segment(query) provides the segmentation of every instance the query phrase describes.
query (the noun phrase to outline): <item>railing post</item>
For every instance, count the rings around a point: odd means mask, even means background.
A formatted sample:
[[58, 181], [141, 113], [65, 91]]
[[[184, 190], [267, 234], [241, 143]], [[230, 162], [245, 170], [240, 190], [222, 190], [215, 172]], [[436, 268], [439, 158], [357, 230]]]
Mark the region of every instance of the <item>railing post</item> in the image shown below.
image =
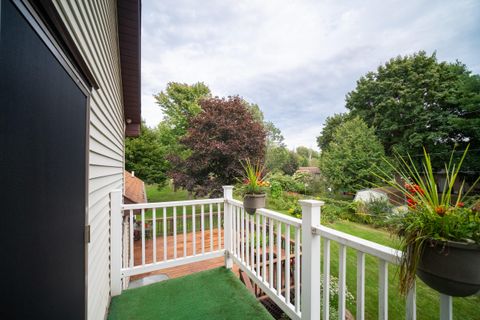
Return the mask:
[[320, 319], [320, 301], [321, 303], [320, 286], [320, 236], [313, 233], [312, 227], [320, 225], [320, 217], [321, 213], [320, 209], [324, 202], [315, 200], [300, 200], [299, 203], [302, 208], [302, 268], [301, 291], [301, 311], [302, 319]]
[[225, 257], [225, 267], [228, 269], [232, 268], [233, 264], [233, 261], [231, 257], [232, 251], [233, 253], [232, 246], [232, 215], [231, 204], [228, 203], [228, 200], [233, 200], [233, 186], [223, 186], [224, 196], [225, 201], [224, 204], [224, 235]]
[[122, 280], [121, 276], [122, 260], [122, 209], [121, 211], [122, 203], [122, 190], [115, 190], [110, 193], [110, 204], [111, 218], [110, 239], [111, 243], [110, 256], [110, 270], [111, 292], [111, 296], [121, 295], [122, 290]]
[[449, 320], [453, 319], [452, 297], [444, 294], [440, 293], [440, 320]]

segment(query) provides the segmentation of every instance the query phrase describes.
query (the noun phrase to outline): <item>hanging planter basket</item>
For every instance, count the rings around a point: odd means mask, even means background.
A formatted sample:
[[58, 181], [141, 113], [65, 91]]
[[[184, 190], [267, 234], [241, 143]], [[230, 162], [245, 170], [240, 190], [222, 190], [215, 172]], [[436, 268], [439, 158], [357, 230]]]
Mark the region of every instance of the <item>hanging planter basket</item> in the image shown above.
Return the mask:
[[449, 241], [443, 242], [430, 240], [426, 242], [416, 272], [420, 279], [432, 288], [444, 294], [457, 297], [464, 297], [472, 295], [480, 291], [480, 245]]
[[256, 210], [257, 209], [264, 208], [265, 204], [266, 194], [246, 194], [244, 195], [243, 204], [244, 208], [247, 213], [251, 215], [255, 214]]

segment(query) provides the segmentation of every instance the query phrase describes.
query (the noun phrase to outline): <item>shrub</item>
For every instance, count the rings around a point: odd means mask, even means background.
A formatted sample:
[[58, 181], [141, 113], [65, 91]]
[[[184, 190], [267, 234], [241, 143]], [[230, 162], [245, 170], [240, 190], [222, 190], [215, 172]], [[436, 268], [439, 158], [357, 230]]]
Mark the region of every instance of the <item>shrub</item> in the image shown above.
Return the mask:
[[337, 200], [330, 198], [318, 198], [326, 203], [322, 208], [322, 223], [330, 223], [334, 222], [339, 219], [348, 220], [352, 221], [357, 222], [356, 214], [356, 203], [349, 201], [341, 200]]
[[279, 183], [283, 191], [298, 192], [304, 192], [305, 188], [304, 184], [294, 180], [292, 176], [290, 176], [280, 173], [276, 173], [271, 175], [270, 179], [270, 183], [275, 183], [273, 182]]
[[271, 181], [270, 196], [275, 199], [277, 199], [281, 197], [283, 192], [283, 189], [281, 184], [277, 181]]
[[389, 226], [390, 219], [389, 218], [393, 212], [393, 205], [390, 204], [388, 200], [375, 198], [370, 201], [365, 203], [363, 202], [357, 202], [357, 210], [358, 220], [363, 223], [368, 224], [379, 227]]

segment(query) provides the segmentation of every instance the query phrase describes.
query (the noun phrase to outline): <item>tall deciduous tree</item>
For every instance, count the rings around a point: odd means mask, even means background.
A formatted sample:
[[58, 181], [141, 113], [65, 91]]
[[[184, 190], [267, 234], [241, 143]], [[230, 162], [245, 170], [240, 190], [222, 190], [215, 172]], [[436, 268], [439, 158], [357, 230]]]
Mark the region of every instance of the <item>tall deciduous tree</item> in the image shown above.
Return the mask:
[[344, 191], [353, 192], [366, 185], [377, 180], [373, 172], [379, 168], [386, 169], [382, 157], [384, 157], [384, 150], [382, 145], [376, 136], [373, 128], [369, 128], [365, 122], [357, 117], [342, 124], [336, 129], [328, 148], [321, 154], [321, 171], [327, 179], [330, 185], [337, 191]]
[[318, 152], [310, 148], [308, 148], [304, 146], [298, 146], [296, 150], [297, 155], [300, 157], [300, 166], [314, 166], [312, 167], [318, 166], [318, 162], [319, 154]]
[[471, 75], [465, 66], [458, 61], [454, 63], [438, 62], [435, 54], [427, 55], [424, 51], [410, 56], [393, 58], [384, 65], [378, 67], [377, 72], [370, 72], [358, 80], [356, 89], [346, 95], [346, 106], [353, 116], [359, 116], [370, 126], [374, 128], [384, 147], [387, 154], [391, 155], [394, 149], [404, 155], [408, 152], [412, 155], [422, 154], [422, 146], [426, 148], [431, 154], [434, 165], [439, 169], [443, 168], [443, 163], [448, 160], [452, 147], [458, 144], [460, 149], [470, 142], [472, 151], [464, 164], [466, 168], [480, 169], [478, 158], [480, 123], [480, 80], [478, 75]]
[[164, 114], [164, 120], [168, 122], [174, 132], [178, 136], [183, 136], [187, 130], [189, 120], [198, 114], [202, 110], [199, 104], [199, 100], [205, 97], [209, 97], [211, 94], [210, 89], [204, 83], [200, 82], [190, 85], [183, 83], [169, 82], [165, 90], [154, 96], [156, 102], [161, 108]]
[[340, 114], [335, 114], [326, 118], [324, 126], [321, 133], [317, 138], [317, 142], [318, 146], [321, 150], [326, 150], [333, 138], [333, 135], [338, 126], [339, 126], [347, 120], [349, 119], [350, 115], [347, 113], [338, 113]]
[[163, 138], [158, 129], [152, 129], [148, 127], [142, 122], [140, 136], [136, 138], [126, 138], [125, 143], [125, 168], [129, 171], [135, 171], [136, 175], [147, 183], [163, 184], [167, 178], [167, 173], [170, 165], [166, 158], [168, 146], [161, 141]]
[[283, 146], [278, 146], [268, 145], [266, 154], [265, 163], [266, 169], [270, 172], [282, 172], [286, 174], [291, 175], [297, 170], [300, 164], [300, 157], [294, 152], [289, 150]]
[[209, 195], [214, 196], [221, 194], [222, 185], [235, 183], [237, 178], [241, 176], [243, 168], [240, 161], [249, 158], [253, 161], [264, 161], [266, 135], [262, 123], [255, 119], [239, 97], [229, 97], [228, 99], [210, 98], [201, 100], [200, 105], [203, 110], [189, 121], [187, 133], [181, 141], [191, 152], [190, 156], [185, 159], [178, 158], [173, 159], [175, 166], [172, 175], [176, 186], [185, 188], [199, 196]]

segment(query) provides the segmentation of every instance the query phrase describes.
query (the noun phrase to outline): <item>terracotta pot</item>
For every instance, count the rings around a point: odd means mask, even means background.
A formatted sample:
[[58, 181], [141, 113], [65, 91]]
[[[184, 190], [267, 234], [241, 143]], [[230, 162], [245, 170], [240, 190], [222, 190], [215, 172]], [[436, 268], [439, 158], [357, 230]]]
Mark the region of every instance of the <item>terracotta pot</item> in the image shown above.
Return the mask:
[[426, 242], [417, 269], [417, 275], [430, 287], [444, 294], [459, 297], [465, 297], [480, 292], [480, 246], [478, 245], [449, 241], [443, 242], [431, 240]]
[[255, 214], [256, 210], [257, 209], [266, 207], [265, 206], [265, 204], [266, 194], [245, 194], [243, 202], [244, 207], [245, 211], [251, 215]]

